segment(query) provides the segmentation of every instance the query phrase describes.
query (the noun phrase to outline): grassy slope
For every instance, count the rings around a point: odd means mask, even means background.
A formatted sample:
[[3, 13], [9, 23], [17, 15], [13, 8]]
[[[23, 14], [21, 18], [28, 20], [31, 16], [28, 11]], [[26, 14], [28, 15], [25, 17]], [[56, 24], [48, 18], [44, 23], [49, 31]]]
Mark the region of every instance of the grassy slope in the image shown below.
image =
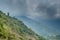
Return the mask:
[[0, 40], [45, 40], [45, 38], [38, 36], [35, 32], [34, 33], [31, 29], [27, 28], [26, 24], [25, 26], [24, 23], [21, 21], [13, 17], [11, 17], [7, 15], [5, 15], [1, 10], [0, 12]]

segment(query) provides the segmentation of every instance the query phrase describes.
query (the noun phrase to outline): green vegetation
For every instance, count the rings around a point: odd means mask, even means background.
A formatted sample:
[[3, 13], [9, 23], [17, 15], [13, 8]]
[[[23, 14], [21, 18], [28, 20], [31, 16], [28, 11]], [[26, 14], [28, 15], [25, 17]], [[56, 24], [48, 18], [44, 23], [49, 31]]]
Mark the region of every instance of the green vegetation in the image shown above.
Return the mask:
[[8, 15], [5, 15], [5, 12], [4, 14], [1, 10], [0, 13], [0, 40], [44, 40], [46, 39], [38, 35], [30, 29], [26, 27], [28, 26], [24, 25], [25, 24], [21, 21], [13, 17], [10, 17], [8, 13]]

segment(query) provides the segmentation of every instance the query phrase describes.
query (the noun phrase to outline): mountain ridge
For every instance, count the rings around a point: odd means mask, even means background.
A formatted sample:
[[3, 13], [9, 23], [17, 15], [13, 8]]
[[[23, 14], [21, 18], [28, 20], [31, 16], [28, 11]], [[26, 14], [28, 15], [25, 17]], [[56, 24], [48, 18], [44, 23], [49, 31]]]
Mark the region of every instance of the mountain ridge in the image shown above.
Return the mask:
[[9, 16], [9, 12], [7, 15], [1, 11], [0, 12], [0, 40], [45, 40], [45, 38], [36, 34], [36, 33], [26, 26], [22, 21], [17, 19], [17, 18]]

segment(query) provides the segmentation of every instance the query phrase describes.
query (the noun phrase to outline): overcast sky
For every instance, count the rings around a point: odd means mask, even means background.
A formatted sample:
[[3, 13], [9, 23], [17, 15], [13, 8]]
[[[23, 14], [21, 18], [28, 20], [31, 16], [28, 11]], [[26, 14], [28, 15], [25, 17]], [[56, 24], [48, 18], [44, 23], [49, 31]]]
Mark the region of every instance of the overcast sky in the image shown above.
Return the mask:
[[32, 28], [32, 30], [36, 31], [37, 33], [43, 35], [47, 35], [60, 34], [60, 0], [0, 0], [0, 10], [1, 10], [6, 13], [9, 12], [10, 14], [10, 16], [14, 16], [21, 20], [28, 26]]

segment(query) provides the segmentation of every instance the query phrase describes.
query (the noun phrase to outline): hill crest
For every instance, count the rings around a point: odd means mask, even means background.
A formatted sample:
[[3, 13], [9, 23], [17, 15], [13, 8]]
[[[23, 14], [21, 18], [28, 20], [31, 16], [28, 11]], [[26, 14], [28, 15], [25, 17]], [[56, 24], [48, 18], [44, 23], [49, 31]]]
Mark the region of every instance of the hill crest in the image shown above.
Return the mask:
[[3, 40], [45, 40], [45, 38], [43, 38], [43, 37], [38, 35], [33, 31], [26, 26], [23, 22], [14, 17], [10, 17], [9, 14], [9, 12], [7, 15], [1, 11], [0, 12], [0, 39]]

